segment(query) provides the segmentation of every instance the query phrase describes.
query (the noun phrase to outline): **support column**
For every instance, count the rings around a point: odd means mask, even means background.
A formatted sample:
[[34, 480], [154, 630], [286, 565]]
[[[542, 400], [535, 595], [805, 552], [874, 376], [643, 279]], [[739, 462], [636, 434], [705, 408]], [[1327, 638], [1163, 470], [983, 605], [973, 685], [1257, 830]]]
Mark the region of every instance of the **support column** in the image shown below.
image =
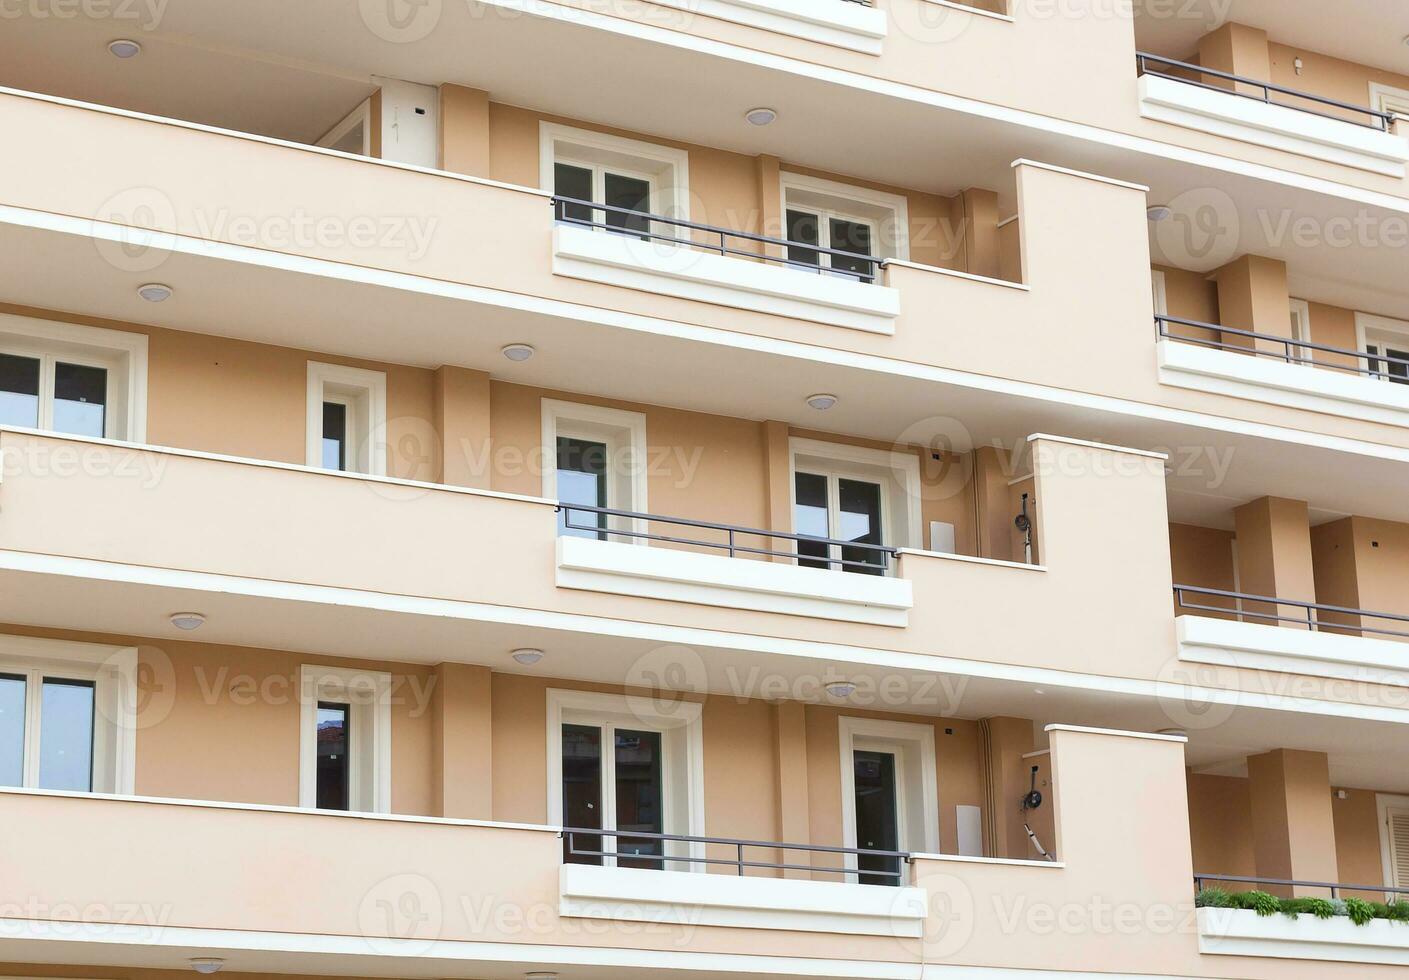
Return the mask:
[[[805, 706], [802, 702], [788, 701], [773, 705], [777, 770], [777, 809], [780, 840], [787, 843], [811, 844]], [[781, 858], [784, 863], [806, 865], [811, 863], [811, 853], [804, 851], [785, 851]], [[804, 871], [787, 871], [784, 876], [792, 878], [809, 878], [810, 874]]]
[[[1240, 590], [1245, 593], [1308, 602], [1317, 601], [1308, 507], [1305, 502], [1265, 496], [1238, 507], [1234, 513]], [[1281, 625], [1293, 628], [1305, 628], [1305, 610], [1294, 606], [1274, 606], [1264, 603], [1245, 604], [1245, 611], [1289, 617]]]
[[493, 820], [492, 789], [491, 674], [489, 667], [454, 663], [442, 663], [436, 666], [431, 703], [432, 726], [433, 801], [436, 813], [444, 817]]
[[[1267, 82], [1271, 77], [1271, 64], [1269, 42], [1266, 31], [1234, 23], [1229, 23], [1200, 39], [1198, 51], [1199, 62], [1202, 67]], [[1211, 77], [1203, 77], [1202, 81], [1207, 84], [1261, 96], [1261, 89]]]
[[[1279, 260], [1253, 255], [1244, 255], [1215, 272], [1222, 326], [1292, 339], [1290, 303], [1286, 264]], [[1231, 345], [1260, 350], [1281, 357], [1288, 354], [1286, 345], [1273, 340], [1257, 340], [1232, 334], [1224, 334], [1223, 341]]]
[[487, 178], [490, 172], [489, 129], [489, 98], [487, 92], [449, 83], [440, 86], [439, 154], [440, 168], [451, 172]]
[[978, 557], [1000, 560], [1015, 560], [1012, 548], [1010, 501], [1008, 455], [1000, 448], [988, 446], [974, 449], [973, 475], [975, 495], [975, 514], [978, 544]]
[[1000, 274], [1000, 258], [998, 196], [996, 192], [978, 188], [970, 188], [963, 191], [960, 196], [962, 211], [963, 270], [971, 274], [997, 279]]
[[[761, 424], [763, 428], [763, 440], [767, 526], [768, 530], [791, 533], [793, 528], [791, 459], [789, 447], [789, 425], [780, 421], [766, 421]], [[789, 550], [787, 539], [770, 539], [764, 546], [771, 550], [782, 551]], [[773, 558], [779, 562], [787, 562], [785, 558]]]
[[[1328, 759], [1325, 753], [1281, 749], [1248, 758], [1256, 875], [1262, 877], [1328, 882], [1339, 881]], [[1280, 889], [1263, 886], [1277, 894], [1325, 898], [1325, 889]]]
[[[782, 208], [780, 159], [774, 156], [764, 154], [756, 157], [757, 188], [759, 207], [758, 233], [771, 238], [785, 238], [786, 229]], [[786, 258], [786, 251], [782, 246], [764, 246], [766, 253], [776, 258]]]
[[492, 477], [490, 427], [490, 374], [449, 365], [436, 369], [434, 376], [434, 426], [439, 439], [440, 482], [449, 485], [492, 490]]
[[[985, 740], [983, 765], [986, 791], [985, 814], [985, 850], [990, 856], [1020, 859], [1036, 856], [1023, 827], [1026, 818], [1020, 804], [1023, 797], [1028, 791], [1031, 779], [1031, 763], [1023, 756], [1033, 751], [1035, 746], [1032, 722], [1026, 718], [996, 717], [981, 721]], [[1049, 850], [1056, 845], [1051, 841], [1043, 841]], [[1042, 806], [1051, 806], [1050, 798]]]

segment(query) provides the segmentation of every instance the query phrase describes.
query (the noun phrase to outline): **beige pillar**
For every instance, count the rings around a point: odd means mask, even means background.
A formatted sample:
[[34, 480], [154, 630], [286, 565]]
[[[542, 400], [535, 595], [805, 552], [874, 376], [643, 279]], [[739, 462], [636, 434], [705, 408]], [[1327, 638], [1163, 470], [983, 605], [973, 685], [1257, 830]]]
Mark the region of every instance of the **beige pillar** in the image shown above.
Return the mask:
[[[1234, 513], [1240, 590], [1245, 593], [1308, 602], [1316, 602], [1316, 588], [1308, 509], [1306, 502], [1264, 496], [1237, 508]], [[1304, 620], [1305, 610], [1298, 607], [1252, 603], [1244, 605], [1245, 611], [1289, 617], [1282, 625], [1299, 628], [1298, 619]]]
[[[1271, 79], [1271, 63], [1268, 36], [1266, 31], [1234, 23], [1229, 23], [1200, 39], [1198, 51], [1199, 64], [1203, 67], [1256, 80], [1267, 81]], [[1251, 94], [1260, 94], [1261, 90], [1253, 86], [1241, 85], [1211, 77], [1202, 77], [1202, 82], [1220, 87], [1233, 88]]]
[[[985, 828], [985, 849], [990, 856], [1019, 859], [1035, 856], [1023, 825], [1032, 818], [1021, 809], [1021, 802], [1031, 783], [1031, 761], [1022, 757], [1036, 748], [1031, 720], [1008, 717], [995, 717], [981, 721], [984, 736]], [[1045, 847], [1052, 848], [1055, 842], [1043, 841]], [[1049, 798], [1042, 806], [1052, 806]]]
[[[757, 190], [759, 206], [757, 230], [762, 235], [773, 238], [786, 238], [786, 229], [782, 206], [780, 161], [777, 157], [765, 154], [756, 157]], [[786, 257], [786, 250], [780, 246], [766, 246], [767, 254], [780, 258]]]
[[446, 365], [435, 370], [433, 381], [434, 425], [439, 438], [440, 482], [452, 486], [492, 489], [492, 457], [490, 437], [490, 377], [488, 373]]
[[487, 92], [447, 83], [440, 86], [439, 153], [441, 169], [456, 173], [482, 177], [490, 176], [489, 125], [489, 100]]
[[[1213, 276], [1217, 284], [1220, 315], [1222, 326], [1279, 337], [1292, 338], [1289, 294], [1286, 265], [1282, 261], [1254, 255], [1245, 255], [1220, 269]], [[1274, 340], [1257, 340], [1233, 334], [1223, 334], [1223, 341], [1231, 345], [1258, 349], [1281, 357], [1287, 354], [1286, 346]]]
[[454, 663], [442, 663], [436, 666], [431, 702], [432, 726], [433, 800], [436, 814], [445, 817], [492, 820], [491, 672], [488, 667]]
[[975, 499], [975, 518], [978, 531], [978, 557], [1002, 560], [1014, 560], [1011, 532], [1014, 513], [1010, 513], [1009, 473], [1008, 456], [1005, 450], [991, 446], [975, 448], [973, 472]]
[[[777, 772], [777, 804], [779, 839], [786, 843], [811, 844], [805, 705], [801, 702], [787, 701], [773, 705]], [[783, 863], [805, 865], [811, 864], [811, 853], [806, 851], [785, 851], [782, 856]], [[808, 872], [790, 871], [784, 876], [800, 878], [811, 877]]]
[[996, 192], [978, 188], [970, 188], [961, 193], [963, 257], [962, 271], [991, 278], [998, 278], [1000, 274], [1000, 257], [998, 197]]
[[[780, 421], [766, 421], [762, 424], [765, 473], [765, 497], [768, 530], [791, 533], [793, 529], [791, 456], [789, 446], [789, 425]], [[790, 542], [785, 539], [771, 539], [763, 545], [774, 551], [791, 551]], [[782, 558], [775, 558], [775, 561], [789, 561]]]
[[[1281, 749], [1248, 758], [1255, 867], [1258, 877], [1330, 882], [1339, 881], [1328, 760], [1324, 753]], [[1293, 889], [1289, 892], [1298, 896], [1327, 897], [1325, 889]], [[1280, 895], [1289, 891], [1262, 886]]]

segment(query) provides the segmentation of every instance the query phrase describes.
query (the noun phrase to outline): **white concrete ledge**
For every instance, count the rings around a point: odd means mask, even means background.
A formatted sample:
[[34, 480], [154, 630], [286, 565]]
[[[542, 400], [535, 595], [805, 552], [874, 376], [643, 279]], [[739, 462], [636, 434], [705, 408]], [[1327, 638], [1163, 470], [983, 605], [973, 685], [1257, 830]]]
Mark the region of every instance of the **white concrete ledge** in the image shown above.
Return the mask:
[[1141, 116], [1204, 132], [1395, 177], [1404, 177], [1409, 155], [1409, 142], [1402, 136], [1358, 124], [1234, 94], [1153, 75], [1143, 75], [1139, 81], [1140, 110]]
[[1356, 374], [1263, 356], [1258, 356], [1162, 338], [1157, 345], [1159, 379], [1162, 384], [1226, 395], [1327, 414], [1409, 427], [1409, 387]]
[[883, 40], [889, 30], [885, 11], [871, 6], [839, 0], [652, 0], [658, 5], [682, 10], [693, 14], [741, 24], [820, 43], [876, 55], [881, 53]]
[[1176, 617], [1176, 633], [1180, 660], [1246, 669], [1256, 669], [1409, 687], [1409, 642], [1279, 626], [1267, 623], [1247, 622], [1194, 615]]
[[913, 590], [909, 580], [693, 552], [663, 547], [649, 547], [561, 535], [557, 541], [557, 583], [559, 587], [835, 620], [901, 627], [908, 625], [908, 612], [913, 606]]
[[1044, 729], [1045, 733], [1062, 732], [1092, 734], [1115, 737], [1123, 737], [1147, 740], [1182, 743], [1188, 743], [1188, 737], [1184, 735], [1163, 734], [1079, 726], [1063, 724], [1049, 724]]
[[560, 914], [565, 917], [583, 917], [643, 922], [920, 938], [928, 912], [928, 894], [923, 888], [865, 885], [836, 882], [640, 869], [612, 868], [564, 864], [560, 870]]
[[773, 263], [708, 253], [703, 250], [644, 240], [632, 235], [606, 232], [559, 223], [554, 229], [553, 274], [704, 302], [893, 336], [900, 309], [900, 291], [883, 285], [861, 282], [847, 277], [810, 272]]
[[1197, 910], [1200, 952], [1209, 954], [1400, 965], [1409, 967], [1409, 925], [1385, 920], [1374, 920], [1358, 927], [1347, 917], [1320, 919], [1304, 914], [1294, 918], [1280, 914], [1264, 917], [1251, 910], [1202, 908]]

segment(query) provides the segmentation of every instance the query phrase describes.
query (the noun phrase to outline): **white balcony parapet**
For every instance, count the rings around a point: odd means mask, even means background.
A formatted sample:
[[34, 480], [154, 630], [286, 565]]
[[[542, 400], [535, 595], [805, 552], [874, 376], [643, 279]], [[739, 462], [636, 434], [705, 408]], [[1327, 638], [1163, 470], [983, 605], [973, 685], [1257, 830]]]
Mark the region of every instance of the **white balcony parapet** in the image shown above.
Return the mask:
[[886, 12], [865, 3], [848, 0], [655, 0], [659, 5], [795, 37], [870, 54], [880, 55], [888, 26]]
[[1409, 928], [1399, 922], [1378, 919], [1358, 926], [1345, 916], [1322, 920], [1310, 915], [1291, 917], [1284, 915], [1260, 916], [1254, 911], [1238, 909], [1203, 908], [1197, 910], [1200, 952], [1208, 954], [1399, 965], [1409, 967]]

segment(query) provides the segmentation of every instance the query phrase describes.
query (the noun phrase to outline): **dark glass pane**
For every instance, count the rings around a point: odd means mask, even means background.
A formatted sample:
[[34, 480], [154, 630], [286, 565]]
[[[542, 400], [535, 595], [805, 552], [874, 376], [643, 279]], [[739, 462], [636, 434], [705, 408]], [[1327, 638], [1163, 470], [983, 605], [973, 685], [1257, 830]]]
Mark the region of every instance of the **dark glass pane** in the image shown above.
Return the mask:
[[[591, 201], [593, 197], [593, 172], [589, 169], [561, 163], [556, 163], [554, 170], [554, 193], [558, 196], [583, 201]], [[594, 220], [592, 209], [584, 205], [565, 205], [564, 216], [570, 219], [590, 222]]]
[[347, 405], [335, 402], [324, 402], [322, 413], [322, 468], [341, 471], [347, 469]]
[[[562, 728], [563, 823], [566, 828], [600, 829], [602, 825], [601, 810], [602, 764], [602, 732], [598, 727], [564, 724]], [[596, 835], [564, 835], [564, 862], [571, 863], [601, 865], [602, 839]], [[573, 850], [586, 853], [572, 854]]]
[[[826, 476], [799, 472], [795, 474], [795, 510], [794, 523], [795, 533], [822, 538], [830, 537]], [[818, 542], [797, 541], [798, 555], [828, 558], [828, 545]], [[825, 568], [830, 566], [824, 561], [803, 561], [798, 562], [805, 567]]]
[[[786, 213], [787, 230], [786, 237], [789, 242], [816, 246], [820, 244], [820, 224], [818, 215], [806, 212], [790, 209]], [[796, 245], [788, 245], [788, 259], [792, 262], [816, 266], [820, 264], [820, 255], [816, 250], [800, 247]]]
[[103, 436], [105, 431], [105, 416], [107, 371], [101, 368], [61, 363], [55, 364], [54, 418], [53, 427], [56, 432], [98, 437]]
[[25, 746], [25, 717], [26, 681], [24, 677], [12, 675], [0, 675], [0, 786], [21, 786], [23, 779], [23, 766]]
[[[839, 479], [838, 488], [840, 525], [837, 536], [843, 540], [871, 544], [882, 544], [881, 503], [881, 489], [879, 485], [864, 481]], [[863, 562], [880, 566], [873, 570], [852, 565], [844, 566], [846, 570], [868, 574], [884, 574], [885, 556], [881, 553], [870, 549], [842, 547], [842, 556], [846, 561]]]
[[34, 428], [38, 426], [39, 412], [39, 400], [40, 362], [36, 359], [4, 354], [0, 354], [0, 424]]
[[350, 723], [351, 705], [319, 701], [317, 708], [317, 736], [316, 805], [319, 809], [350, 810]]
[[[616, 839], [616, 851], [621, 854], [658, 855], [663, 853], [663, 841], [647, 838], [632, 838], [625, 832], [663, 833], [663, 795], [660, 732], [622, 731], [615, 734], [616, 828], [621, 833]], [[657, 860], [619, 859], [619, 867], [660, 869], [664, 863]]]
[[[560, 502], [598, 507], [607, 507], [607, 446], [603, 443], [558, 436], [556, 448], [557, 495]], [[589, 528], [607, 528], [607, 519], [605, 515], [587, 511], [564, 511], [558, 513], [559, 534], [605, 540], [606, 533]], [[569, 512], [574, 527], [566, 527]]]
[[[872, 255], [872, 228], [866, 224], [831, 218], [830, 223], [830, 247], [836, 250], [864, 255]], [[874, 265], [864, 260], [832, 255], [829, 263], [832, 269], [856, 274], [859, 279], [869, 282], [874, 278]]]
[[[896, 790], [895, 756], [891, 753], [856, 751], [854, 755], [854, 775], [857, 841], [857, 848], [892, 851], [898, 850], [898, 820]], [[891, 872], [899, 870], [899, 858], [872, 855], [859, 855], [857, 867], [862, 872], [857, 879], [863, 884], [896, 885], [900, 879], [882, 874], [867, 874], [863, 872]]]
[[40, 716], [40, 759], [39, 788], [89, 792], [92, 788], [92, 773], [95, 691], [93, 682], [46, 678], [42, 682]]
[[1400, 359], [1396, 361], [1386, 361], [1388, 375], [1391, 381], [1400, 384], [1409, 384], [1409, 363], [1401, 363], [1401, 361], [1409, 361], [1409, 351], [1398, 350], [1387, 347], [1385, 353], [1388, 357]]
[[640, 214], [625, 214], [617, 212], [606, 212], [606, 221], [608, 225], [633, 231], [649, 231], [649, 220], [645, 217], [650, 211], [650, 185], [647, 181], [606, 172], [604, 179], [605, 203], [613, 207], [629, 209]]

